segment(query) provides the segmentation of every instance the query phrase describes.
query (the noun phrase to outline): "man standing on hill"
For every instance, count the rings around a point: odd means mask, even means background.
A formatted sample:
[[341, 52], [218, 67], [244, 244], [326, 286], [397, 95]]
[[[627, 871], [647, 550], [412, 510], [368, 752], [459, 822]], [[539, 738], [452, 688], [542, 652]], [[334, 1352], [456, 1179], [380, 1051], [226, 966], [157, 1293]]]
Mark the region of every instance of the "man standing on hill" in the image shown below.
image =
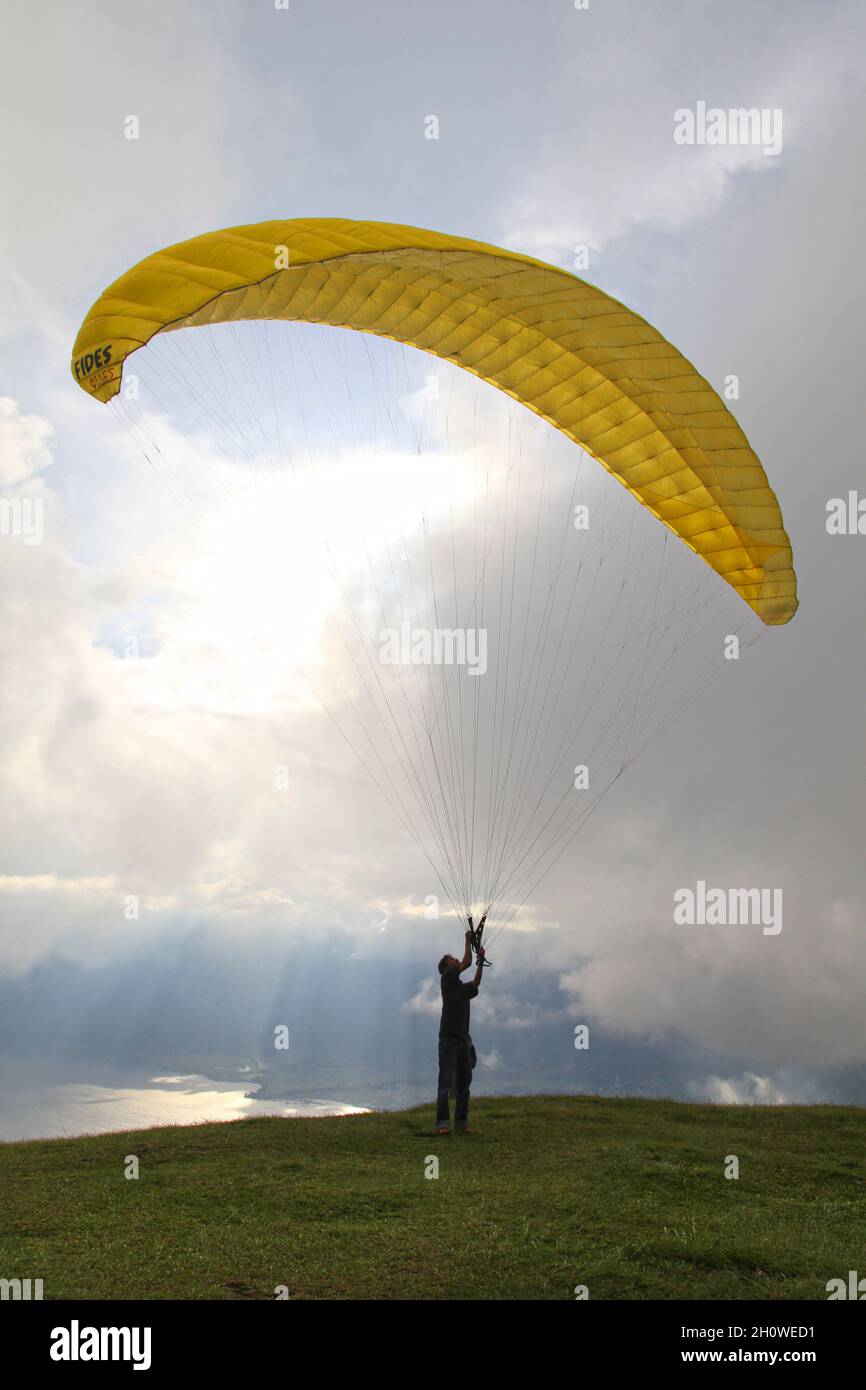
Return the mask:
[[[468, 1121], [470, 1086], [476, 1055], [469, 1032], [471, 999], [477, 995], [483, 972], [485, 954], [479, 940], [486, 920], [482, 916], [477, 934], [472, 931], [472, 918], [466, 934], [463, 960], [445, 954], [437, 966], [441, 979], [442, 1007], [439, 1035], [439, 1068], [437, 1094], [436, 1124], [439, 1134], [448, 1134], [450, 1129], [449, 1094], [452, 1087], [456, 1092], [455, 1127], [459, 1132], [470, 1133]], [[472, 982], [461, 982], [460, 975], [471, 963], [473, 942], [477, 943], [477, 966]]]

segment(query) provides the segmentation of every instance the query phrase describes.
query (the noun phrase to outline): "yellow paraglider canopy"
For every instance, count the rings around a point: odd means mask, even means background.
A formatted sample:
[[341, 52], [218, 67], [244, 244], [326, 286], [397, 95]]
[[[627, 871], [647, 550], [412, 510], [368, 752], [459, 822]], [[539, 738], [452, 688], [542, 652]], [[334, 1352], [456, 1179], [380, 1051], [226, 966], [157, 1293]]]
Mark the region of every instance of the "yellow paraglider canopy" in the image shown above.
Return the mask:
[[693, 366], [646, 321], [594, 286], [550, 264], [472, 240], [396, 224], [317, 218], [267, 222], [209, 233], [157, 252], [130, 269], [104, 291], [81, 325], [73, 350], [72, 371], [81, 388], [105, 403], [119, 392], [124, 361], [160, 332], [251, 319], [294, 320], [350, 328], [402, 341], [455, 363], [512, 396], [584, 448], [729, 584], [766, 624], [785, 624], [798, 608], [791, 550], [778, 503], [759, 460], [725, 403]]

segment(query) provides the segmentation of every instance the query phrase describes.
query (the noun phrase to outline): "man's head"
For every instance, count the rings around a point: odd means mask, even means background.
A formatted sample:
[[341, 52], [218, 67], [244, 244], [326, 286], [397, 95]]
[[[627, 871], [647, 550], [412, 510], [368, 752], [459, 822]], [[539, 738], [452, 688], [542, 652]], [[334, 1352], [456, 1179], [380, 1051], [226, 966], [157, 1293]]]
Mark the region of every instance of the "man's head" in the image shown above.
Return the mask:
[[453, 955], [445, 954], [438, 963], [438, 970], [441, 976], [447, 971], [455, 969], [459, 969], [460, 963]]

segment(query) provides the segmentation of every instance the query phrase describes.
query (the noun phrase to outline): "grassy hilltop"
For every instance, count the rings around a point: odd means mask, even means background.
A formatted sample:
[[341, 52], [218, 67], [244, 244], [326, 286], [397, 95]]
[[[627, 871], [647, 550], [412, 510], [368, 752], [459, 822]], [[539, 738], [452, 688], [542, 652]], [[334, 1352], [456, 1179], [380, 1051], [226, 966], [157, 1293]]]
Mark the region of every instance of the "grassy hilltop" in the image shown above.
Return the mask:
[[[270, 1298], [280, 1284], [296, 1299], [572, 1299], [575, 1284], [588, 1284], [590, 1299], [824, 1299], [826, 1280], [866, 1266], [866, 1110], [842, 1107], [717, 1107], [590, 1097], [483, 1098], [473, 1103], [474, 1136], [435, 1136], [430, 1106], [403, 1112], [323, 1119], [263, 1119], [0, 1145], [3, 1209], [0, 1224], [0, 1277], [43, 1278], [45, 1298]], [[124, 1179], [124, 1161], [131, 1153], [141, 1161], [138, 1181]], [[724, 1159], [739, 1156], [740, 1180], [724, 1179]], [[425, 1158], [439, 1157], [439, 1179], [425, 1179]]]

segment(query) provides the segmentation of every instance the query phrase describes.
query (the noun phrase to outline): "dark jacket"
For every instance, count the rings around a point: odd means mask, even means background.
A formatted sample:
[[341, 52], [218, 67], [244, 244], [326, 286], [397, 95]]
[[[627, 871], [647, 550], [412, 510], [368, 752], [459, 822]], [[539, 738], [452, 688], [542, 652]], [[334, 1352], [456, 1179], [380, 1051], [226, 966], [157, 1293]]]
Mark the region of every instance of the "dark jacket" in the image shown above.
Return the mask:
[[443, 972], [441, 978], [442, 1010], [440, 1022], [439, 1037], [463, 1042], [469, 1040], [470, 1018], [470, 1002], [478, 993], [478, 986], [471, 982], [465, 983], [460, 980], [460, 972], [455, 968]]

